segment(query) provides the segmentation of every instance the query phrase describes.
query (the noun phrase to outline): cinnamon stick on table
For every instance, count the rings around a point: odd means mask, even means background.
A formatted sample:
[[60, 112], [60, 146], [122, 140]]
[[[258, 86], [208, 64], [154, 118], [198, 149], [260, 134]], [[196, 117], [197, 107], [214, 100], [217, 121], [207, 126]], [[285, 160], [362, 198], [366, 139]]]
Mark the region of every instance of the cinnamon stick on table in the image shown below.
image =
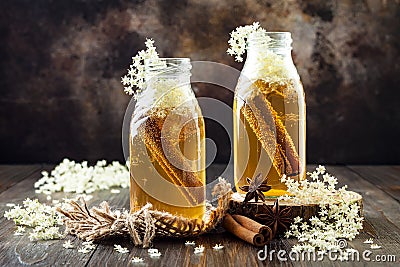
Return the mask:
[[273, 233], [271, 228], [265, 225], [263, 225], [245, 216], [236, 214], [235, 215], [231, 215], [235, 221], [236, 221], [244, 227], [253, 232], [256, 232], [262, 234], [264, 238], [264, 241], [268, 241], [272, 240], [273, 236]]
[[263, 235], [260, 233], [252, 231], [246, 228], [236, 221], [230, 214], [226, 214], [223, 220], [222, 225], [225, 229], [241, 239], [253, 245], [257, 246], [261, 246], [265, 245], [266, 242]]

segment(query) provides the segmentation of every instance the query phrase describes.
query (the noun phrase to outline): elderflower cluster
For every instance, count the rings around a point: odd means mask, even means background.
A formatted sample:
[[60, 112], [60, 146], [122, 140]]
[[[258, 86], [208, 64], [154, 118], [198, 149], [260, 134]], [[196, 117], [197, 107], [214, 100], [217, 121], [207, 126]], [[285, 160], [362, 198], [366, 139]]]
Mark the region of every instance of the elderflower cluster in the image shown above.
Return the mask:
[[218, 243], [219, 244], [215, 244], [213, 247], [214, 250], [220, 250], [224, 248], [224, 246], [222, 244]]
[[194, 254], [200, 254], [204, 252], [205, 248], [203, 245], [200, 245], [194, 248]]
[[82, 248], [81, 246], [78, 250], [78, 252], [85, 254], [89, 253], [90, 252], [96, 248], [96, 245], [93, 244], [93, 241], [86, 241], [82, 243]]
[[[121, 81], [124, 86], [124, 92], [129, 95], [133, 95], [138, 93], [146, 87], [145, 80], [145, 70], [144, 61], [149, 59], [152, 60], [158, 60], [159, 56], [154, 45], [154, 40], [150, 39], [146, 39], [145, 45], [147, 50], [142, 50], [137, 53], [132, 59], [132, 63], [126, 75], [122, 77]], [[138, 89], [134, 90], [135, 86]]]
[[129, 251], [126, 247], [122, 247], [121, 245], [114, 244], [114, 250], [117, 251], [117, 252], [122, 254], [129, 253]]
[[108, 165], [105, 160], [98, 161], [95, 166], [88, 166], [88, 162], [77, 163], [68, 159], [65, 159], [49, 173], [45, 171], [42, 172], [42, 177], [33, 186], [37, 188], [36, 193], [41, 193], [48, 194], [61, 191], [75, 193], [91, 193], [97, 190], [109, 189], [112, 187], [118, 187], [127, 188], [129, 185], [129, 172], [127, 167], [115, 161]]
[[9, 220], [13, 220], [18, 227], [15, 234], [17, 235], [21, 235], [26, 232], [24, 227], [29, 227], [33, 229], [29, 234], [30, 240], [43, 240], [58, 239], [64, 236], [59, 232], [59, 228], [58, 226], [63, 224], [62, 218], [60, 214], [56, 212], [55, 208], [41, 203], [36, 199], [32, 200], [28, 198], [22, 202], [24, 206], [16, 205], [12, 208], [4, 213], [4, 217]]
[[72, 244], [71, 240], [66, 240], [63, 244], [62, 246], [66, 249], [72, 249], [76, 247]]
[[151, 248], [147, 250], [149, 251], [148, 252], [149, 256], [153, 258], [156, 257], [156, 258], [161, 256], [162, 255], [161, 252], [157, 251], [159, 250], [155, 248]]
[[327, 174], [324, 166], [319, 165], [316, 170], [311, 173], [306, 173], [312, 180], [306, 179], [298, 181], [288, 178], [284, 175], [281, 180], [282, 182], [286, 184], [288, 193], [295, 197], [288, 196], [284, 196], [280, 198], [286, 200], [291, 200], [298, 204], [304, 205], [309, 204], [319, 204], [323, 205], [330, 204], [334, 204], [343, 199], [343, 200], [350, 199], [352, 195], [351, 192], [347, 191], [347, 185], [344, 186], [336, 190], [337, 178], [336, 178], [328, 173]]
[[131, 263], [140, 263], [144, 262], [144, 259], [139, 257], [135, 257], [137, 256], [133, 257], [131, 261], [133, 262]]
[[265, 38], [269, 38], [265, 35], [266, 31], [266, 30], [260, 27], [260, 26], [259, 22], [255, 22], [251, 25], [240, 26], [230, 33], [230, 38], [228, 42], [229, 46], [230, 46], [227, 51], [228, 55], [235, 56], [235, 60], [239, 62], [243, 62], [243, 55], [246, 51], [248, 47], [247, 44], [247, 40], [251, 34], [264, 34]]
[[340, 247], [339, 239], [354, 239], [362, 228], [363, 219], [360, 215], [360, 208], [358, 204], [350, 201], [351, 192], [346, 191], [346, 186], [336, 190], [337, 179], [326, 172], [325, 167], [320, 165], [314, 172], [307, 174], [311, 177], [311, 181], [307, 180], [297, 181], [283, 177], [282, 180], [286, 185], [291, 196], [285, 196], [280, 198], [299, 204], [312, 204], [319, 203], [319, 209], [318, 216], [311, 217], [308, 221], [303, 221], [301, 217], [296, 217], [293, 223], [285, 235], [287, 237], [296, 237], [299, 243], [291, 249], [295, 251], [319, 251], [323, 253], [330, 251], [342, 251], [344, 259], [347, 252]]

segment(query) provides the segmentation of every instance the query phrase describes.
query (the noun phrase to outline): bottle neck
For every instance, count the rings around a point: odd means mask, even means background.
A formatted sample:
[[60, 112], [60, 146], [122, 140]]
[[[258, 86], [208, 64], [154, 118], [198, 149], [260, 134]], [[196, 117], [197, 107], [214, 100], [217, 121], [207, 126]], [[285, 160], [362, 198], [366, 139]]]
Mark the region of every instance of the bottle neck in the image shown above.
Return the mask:
[[195, 97], [190, 84], [191, 69], [190, 58], [160, 58], [149, 61], [145, 61], [145, 77], [146, 87], [141, 94], [138, 99], [139, 102], [148, 106], [165, 107], [171, 107], [178, 106], [183, 102], [189, 99], [194, 99]]
[[247, 76], [252, 79], [265, 78], [298, 78], [298, 74], [292, 59], [291, 52], [292, 48], [291, 46], [292, 40], [289, 32], [266, 32], [268, 33], [253, 35], [248, 38], [247, 53], [247, 57], [244, 69]]
[[273, 53], [284, 61], [288, 63], [292, 63], [293, 64], [291, 52], [291, 48], [271, 47], [266, 46], [262, 44], [250, 44], [247, 50], [247, 56], [246, 61], [251, 61], [259, 59], [263, 56], [261, 55], [265, 55], [268, 53]]
[[165, 90], [173, 86], [185, 88], [188, 87], [190, 88], [190, 75], [185, 75], [182, 74], [178, 75], [155, 75], [148, 78], [146, 78], [146, 90]]
[[185, 87], [184, 85], [190, 84], [191, 69], [190, 58], [160, 58], [158, 59], [145, 62], [145, 79], [148, 89], [154, 88], [154, 84], [164, 85], [166, 88], [173, 84], [180, 87]]
[[289, 32], [264, 32], [258, 33], [256, 32], [249, 36], [248, 43], [248, 58], [250, 60], [260, 54], [268, 51], [279, 56], [286, 61], [291, 61], [291, 52], [292, 48], [291, 46], [292, 42], [291, 33]]

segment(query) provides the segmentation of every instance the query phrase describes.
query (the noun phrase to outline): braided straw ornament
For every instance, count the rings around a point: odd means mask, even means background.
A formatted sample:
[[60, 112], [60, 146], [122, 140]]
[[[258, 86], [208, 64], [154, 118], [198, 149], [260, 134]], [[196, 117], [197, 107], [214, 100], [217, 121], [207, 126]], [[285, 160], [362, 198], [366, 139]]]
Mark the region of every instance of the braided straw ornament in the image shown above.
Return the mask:
[[65, 232], [87, 241], [97, 241], [114, 236], [124, 236], [129, 235], [136, 246], [149, 247], [153, 239], [162, 237], [179, 238], [194, 237], [212, 230], [223, 218], [227, 210], [232, 191], [231, 186], [226, 180], [220, 177], [213, 190], [212, 195], [218, 198], [218, 206], [214, 207], [207, 205], [205, 214], [202, 220], [196, 219], [190, 219], [164, 212], [152, 209], [152, 205], [148, 203], [139, 210], [133, 213], [126, 211], [121, 212], [118, 210], [112, 211], [106, 201], [102, 202], [99, 207], [93, 207], [89, 210], [84, 200], [81, 204], [73, 200], [68, 203], [72, 208], [67, 210], [60, 208], [56, 210], [66, 216], [65, 223], [66, 227]]

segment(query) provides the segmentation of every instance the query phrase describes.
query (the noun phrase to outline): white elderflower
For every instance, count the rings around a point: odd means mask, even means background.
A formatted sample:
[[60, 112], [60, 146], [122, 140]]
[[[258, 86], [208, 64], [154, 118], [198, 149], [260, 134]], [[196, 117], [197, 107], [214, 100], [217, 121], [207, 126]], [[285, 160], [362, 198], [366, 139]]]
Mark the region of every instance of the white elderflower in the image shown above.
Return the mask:
[[91, 250], [86, 248], [87, 247], [81, 247], [83, 248], [79, 248], [78, 251], [79, 253], [83, 253], [86, 254], [90, 252], [91, 252]]
[[[228, 42], [229, 46], [230, 46], [227, 51], [228, 54], [234, 56], [236, 61], [241, 62], [243, 61], [243, 54], [246, 52], [247, 48], [247, 40], [250, 36], [251, 34], [262, 33], [266, 33], [265, 29], [261, 28], [259, 22], [255, 22], [251, 25], [240, 26], [230, 33], [230, 38]], [[265, 35], [266, 41], [268, 41], [268, 37], [266, 36]]]
[[325, 166], [321, 165], [319, 165], [316, 169], [316, 170], [318, 173], [319, 174], [324, 174], [326, 170]]
[[370, 247], [372, 249], [379, 249], [382, 247], [379, 245], [375, 244], [371, 244]]
[[113, 194], [117, 194], [121, 193], [121, 190], [117, 189], [111, 189], [110, 193]]
[[127, 188], [129, 185], [129, 172], [126, 166], [121, 164], [118, 162], [113, 162], [108, 165], [105, 160], [98, 161], [95, 166], [88, 166], [88, 163], [85, 161], [78, 163], [65, 158], [61, 163], [54, 168], [50, 173], [43, 171], [42, 176], [34, 185], [36, 193], [50, 194], [59, 191], [82, 194], [88, 197], [92, 195], [87, 195], [95, 191], [109, 189], [113, 187], [118, 187]]
[[362, 243], [367, 244], [373, 244], [373, 240], [374, 239], [370, 238], [366, 240]]
[[67, 240], [63, 243], [63, 247], [66, 249], [73, 249], [75, 247], [71, 242], [71, 240]]
[[282, 56], [278, 54], [272, 49], [272, 40], [268, 35], [266, 30], [262, 28], [258, 22], [255, 22], [251, 25], [241, 26], [232, 31], [228, 43], [229, 47], [227, 51], [229, 55], [235, 56], [235, 60], [239, 62], [243, 62], [243, 56], [248, 48], [248, 40], [255, 40], [256, 49], [252, 50], [252, 58], [256, 58], [252, 62], [251, 71], [243, 73], [251, 80], [264, 79], [267, 77], [272, 80], [277, 81], [282, 81], [287, 79], [290, 77], [290, 73], [287, 68], [285, 61]]
[[134, 263], [140, 263], [144, 261], [143, 258], [137, 257], [133, 257], [131, 261]]
[[148, 248], [148, 253], [150, 254], [154, 253], [158, 253], [158, 249], [154, 248], [150, 248], [149, 250]]
[[194, 248], [194, 253], [196, 254], [200, 254], [204, 252], [205, 248], [203, 245], [200, 245]]
[[97, 247], [93, 244], [93, 241], [84, 241], [86, 242], [82, 242], [82, 246], [87, 249], [89, 250], [93, 250]]
[[290, 238], [290, 236], [293, 236], [293, 233], [289, 230], [284, 234], [285, 238]]
[[162, 255], [161, 252], [158, 251], [158, 249], [148, 249], [149, 256], [152, 257], [160, 257]]
[[38, 226], [34, 228], [33, 229], [31, 233], [30, 231], [29, 238], [31, 241], [42, 240], [50, 240], [62, 238], [64, 236], [60, 233], [59, 232], [59, 227], [49, 227], [45, 228], [40, 226]]
[[[352, 203], [348, 200], [351, 199], [348, 191], [346, 191], [346, 186], [336, 189], [337, 179], [326, 172], [325, 167], [320, 165], [313, 173], [306, 173], [310, 176], [311, 180], [294, 181], [293, 179], [282, 179], [288, 189], [289, 194], [281, 198], [283, 199], [290, 200], [295, 203], [300, 205], [316, 203], [320, 203], [318, 216], [311, 217], [308, 221], [304, 221], [299, 217], [295, 218], [284, 237], [296, 237], [299, 243], [291, 250], [298, 251], [306, 251], [317, 250], [322, 252], [331, 251], [337, 251], [342, 248], [338, 245], [343, 243], [343, 239], [351, 240], [355, 238], [362, 226], [363, 219], [359, 214], [360, 206], [356, 203]], [[343, 260], [347, 259], [344, 252], [339, 256]]]
[[129, 253], [129, 250], [127, 248], [123, 247], [120, 245], [114, 244], [114, 250], [118, 252], [119, 253], [126, 254], [124, 253]]
[[320, 177], [318, 175], [320, 174], [317, 172], [313, 172], [314, 173], [311, 173], [310, 177], [314, 180], [316, 180]]
[[302, 218], [299, 216], [298, 216], [294, 218], [294, 224], [298, 224], [302, 222]]
[[111, 189], [110, 193], [115, 194], [119, 194], [120, 192], [120, 190], [118, 189]]
[[81, 198], [85, 201], [87, 202], [91, 200], [93, 197], [93, 195], [89, 194], [90, 195], [86, 194], [78, 194], [75, 198], [75, 200], [77, 200]]
[[191, 245], [195, 245], [195, 241], [186, 241], [185, 244], [187, 246]]
[[14, 235], [19, 236], [20, 236], [24, 235], [25, 231], [25, 227], [21, 226], [18, 226], [14, 233]]
[[214, 246], [213, 247], [214, 250], [220, 250], [224, 248], [225, 247], [221, 244], [219, 243]]
[[298, 244], [294, 245], [291, 249], [291, 251], [296, 252], [301, 252], [302, 250], [302, 246]]
[[60, 213], [56, 212], [55, 208], [41, 203], [36, 199], [32, 200], [28, 198], [23, 201], [23, 206], [15, 205], [9, 210], [4, 212], [4, 217], [9, 220], [13, 220], [16, 225], [21, 227], [17, 228], [16, 235], [21, 235], [23, 230], [25, 232], [25, 226], [32, 229], [28, 236], [32, 240], [41, 240], [58, 239], [63, 236], [59, 231], [59, 225], [62, 225], [62, 218]]
[[[142, 50], [137, 53], [132, 59], [132, 64], [131, 64], [127, 74], [121, 78], [121, 82], [124, 86], [124, 92], [129, 95], [133, 95], [135, 96], [143, 90], [146, 86], [145, 81], [145, 68], [144, 64], [145, 60], [153, 60], [155, 61], [160, 58], [154, 46], [154, 41], [151, 39], [146, 39], [145, 45], [147, 50]], [[136, 88], [136, 90], [133, 89]]]

